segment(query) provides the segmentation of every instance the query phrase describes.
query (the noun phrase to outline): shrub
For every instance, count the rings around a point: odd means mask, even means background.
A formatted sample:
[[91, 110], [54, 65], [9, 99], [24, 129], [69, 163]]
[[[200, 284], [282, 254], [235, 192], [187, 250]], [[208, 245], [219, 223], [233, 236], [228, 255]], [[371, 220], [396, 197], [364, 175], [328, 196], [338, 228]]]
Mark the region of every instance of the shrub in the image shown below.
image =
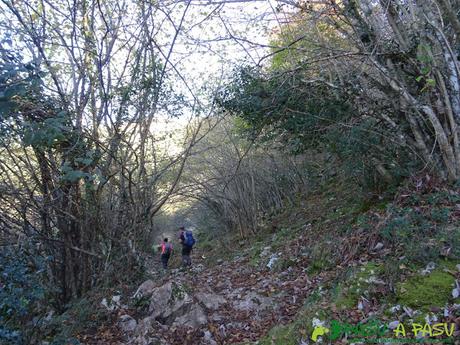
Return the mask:
[[0, 343], [5, 344], [20, 344], [27, 343], [26, 339], [31, 336], [31, 333], [34, 327], [26, 327], [33, 322], [33, 317], [43, 310], [43, 302], [45, 298], [44, 277], [45, 259], [39, 256], [31, 255], [29, 251], [24, 247], [17, 249], [10, 247], [0, 250]]

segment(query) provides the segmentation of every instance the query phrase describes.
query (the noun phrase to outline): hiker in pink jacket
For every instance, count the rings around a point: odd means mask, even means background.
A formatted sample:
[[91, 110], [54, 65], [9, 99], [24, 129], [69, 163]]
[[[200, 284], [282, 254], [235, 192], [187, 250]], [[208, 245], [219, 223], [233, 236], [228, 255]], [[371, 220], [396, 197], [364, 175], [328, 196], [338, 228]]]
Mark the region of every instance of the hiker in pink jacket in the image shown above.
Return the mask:
[[161, 254], [160, 258], [164, 269], [167, 269], [168, 263], [169, 260], [173, 250], [172, 244], [168, 242], [168, 238], [164, 238], [163, 242], [159, 246], [160, 251], [161, 249]]

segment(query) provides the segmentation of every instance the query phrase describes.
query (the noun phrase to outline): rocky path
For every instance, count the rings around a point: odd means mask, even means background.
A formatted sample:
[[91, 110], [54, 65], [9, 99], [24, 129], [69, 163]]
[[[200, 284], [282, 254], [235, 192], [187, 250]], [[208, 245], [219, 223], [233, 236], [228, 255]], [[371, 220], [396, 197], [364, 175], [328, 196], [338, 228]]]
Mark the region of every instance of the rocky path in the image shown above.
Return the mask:
[[292, 320], [308, 294], [327, 278], [327, 273], [320, 274], [310, 279], [306, 273], [307, 262], [298, 258], [296, 264], [285, 269], [270, 270], [265, 264], [275, 257], [270, 252], [271, 247], [267, 247], [262, 253], [260, 259], [263, 264], [256, 266], [250, 263], [249, 258], [243, 255], [230, 262], [219, 261], [215, 267], [206, 267], [204, 260], [195, 260], [195, 266], [188, 271], [172, 270], [158, 281], [149, 280], [143, 283], [135, 294], [137, 301], [143, 300], [149, 306], [143, 314], [135, 315], [124, 314], [119, 317], [119, 326], [125, 335], [123, 344], [137, 345], [158, 344], [194, 344], [230, 344], [256, 340], [268, 332], [273, 326], [286, 323]]
[[[195, 252], [194, 268], [187, 270], [172, 269], [165, 273], [157, 270], [159, 263], [152, 263], [152, 280], [145, 281], [132, 296], [126, 296], [121, 302], [131, 299], [130, 307], [122, 304], [112, 313], [114, 321], [110, 329], [98, 330], [99, 338], [84, 344], [91, 345], [107, 344], [114, 345], [200, 345], [246, 344], [255, 342], [265, 336], [274, 326], [288, 323], [296, 319], [307, 297], [314, 292], [316, 297], [320, 287], [328, 287], [345, 278], [341, 274], [345, 268], [339, 264], [334, 270], [326, 271], [310, 276], [306, 272], [310, 263], [304, 253], [307, 246], [301, 239], [297, 244], [290, 243], [288, 248], [274, 250], [267, 246], [256, 258], [250, 250], [228, 261], [221, 260], [211, 266]], [[415, 315], [423, 315], [420, 311], [397, 304], [395, 299], [386, 301], [383, 297], [392, 286], [379, 278], [376, 261], [387, 252], [375, 245], [369, 253], [361, 253], [359, 260], [348, 261], [348, 268], [353, 268], [353, 274], [348, 282], [341, 286], [341, 294], [333, 301], [322, 299], [316, 307], [328, 311], [329, 320], [344, 320], [357, 324], [374, 316], [390, 326], [401, 322], [410, 322]], [[443, 272], [456, 284], [446, 283], [446, 308], [430, 308], [430, 316], [446, 322], [453, 322], [460, 326], [459, 304], [451, 304], [450, 293], [460, 295], [460, 264], [444, 272], [444, 266], [438, 267], [436, 272]], [[405, 279], [424, 279], [423, 287], [428, 293], [435, 288], [435, 295], [439, 289], [438, 282], [429, 283], [428, 275], [437, 267], [431, 262], [424, 270], [411, 272]], [[344, 339], [336, 344], [346, 344], [348, 340]], [[460, 338], [460, 330], [454, 336]], [[308, 322], [314, 322], [312, 315]]]

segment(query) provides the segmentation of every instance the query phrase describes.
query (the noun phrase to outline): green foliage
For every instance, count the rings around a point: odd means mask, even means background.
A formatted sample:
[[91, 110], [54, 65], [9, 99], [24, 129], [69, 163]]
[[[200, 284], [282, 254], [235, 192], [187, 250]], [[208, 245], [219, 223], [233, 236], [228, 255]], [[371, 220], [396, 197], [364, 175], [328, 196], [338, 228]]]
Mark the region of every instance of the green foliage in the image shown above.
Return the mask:
[[[62, 109], [60, 101], [52, 97], [43, 90], [43, 80], [44, 74], [32, 63], [23, 63], [21, 57], [11, 54], [3, 57], [3, 61], [0, 65], [0, 140], [22, 140], [23, 146], [30, 146], [41, 151], [49, 149], [61, 149], [70, 143], [75, 146], [75, 135], [70, 113]], [[79, 150], [81, 144], [69, 151]]]
[[141, 297], [137, 297], [131, 302], [132, 306], [139, 310], [147, 311], [150, 304], [150, 296], [139, 296]]
[[429, 274], [423, 276], [418, 274], [399, 284], [396, 289], [398, 302], [403, 305], [418, 309], [427, 310], [433, 306], [443, 307], [451, 298], [451, 292], [454, 287], [455, 279], [451, 274], [445, 272], [441, 269], [437, 269]]
[[330, 249], [327, 244], [323, 243], [317, 243], [313, 245], [312, 244], [310, 256], [311, 257], [311, 261], [308, 267], [308, 273], [312, 275], [331, 268], [334, 267], [334, 258], [330, 254]]
[[73, 168], [68, 161], [66, 161], [61, 168], [62, 176], [61, 175], [61, 180], [71, 182], [75, 182], [82, 178], [91, 178], [90, 174], [77, 169]]
[[[394, 216], [389, 219], [381, 229], [381, 233], [384, 238], [393, 243], [405, 246], [406, 253], [411, 259], [420, 262], [426, 262], [434, 259], [438, 257], [447, 237], [455, 236], [455, 233], [449, 234], [451, 231], [447, 223], [449, 211], [447, 208], [433, 208], [429, 213], [423, 214], [412, 208], [404, 208], [400, 209], [396, 208], [390, 211]], [[458, 248], [454, 248], [454, 252], [458, 255]], [[439, 224], [442, 226], [435, 226]]]
[[210, 251], [214, 248], [214, 245], [211, 240], [207, 239], [203, 240], [199, 240], [201, 241], [197, 244], [197, 247], [201, 249], [204, 253], [208, 253]]
[[25, 63], [22, 61], [22, 57], [10, 52], [8, 53], [2, 53], [2, 57], [0, 60], [0, 143], [10, 140], [23, 132], [23, 126], [24, 118], [18, 113], [21, 107], [26, 103], [25, 100], [33, 94], [37, 94], [42, 88], [42, 75], [38, 70], [33, 62]]
[[338, 121], [343, 121], [351, 116], [350, 104], [348, 104], [335, 95], [326, 93], [326, 88], [321, 86], [309, 87], [300, 75], [293, 74], [288, 77], [281, 75], [273, 75], [265, 76], [261, 70], [246, 68], [237, 71], [234, 83], [221, 93], [220, 100], [221, 106], [239, 115], [245, 121], [245, 127], [249, 136], [254, 138], [258, 136], [264, 140], [280, 139], [293, 153], [300, 153], [313, 145], [320, 145], [323, 141], [324, 132], [322, 128], [333, 125]]
[[[0, 101], [0, 137], [3, 141], [8, 138], [12, 140], [21, 139], [23, 145], [31, 147], [39, 152], [49, 152], [54, 151], [61, 154], [64, 161], [61, 167], [61, 181], [73, 183], [83, 178], [88, 182], [96, 180], [104, 180], [100, 175], [85, 172], [84, 168], [92, 164], [97, 160], [98, 156], [94, 150], [88, 150], [87, 141], [82, 138], [72, 124], [71, 112], [61, 110], [60, 102], [43, 93], [41, 75], [32, 64], [22, 65], [19, 59], [15, 59], [14, 63], [4, 64], [0, 76], [0, 81], [4, 89]], [[93, 183], [89, 183], [87, 187], [92, 187]]]
[[24, 135], [23, 139], [25, 145], [29, 146], [47, 148], [55, 147], [66, 140], [71, 129], [69, 125], [69, 119], [65, 112], [61, 111], [54, 117], [47, 118], [40, 122], [24, 122]]
[[436, 261], [446, 248], [450, 248], [448, 253], [453, 257], [460, 257], [460, 229], [454, 224], [458, 222], [457, 205], [460, 197], [459, 193], [452, 190], [437, 190], [426, 193], [408, 193], [402, 201], [389, 203], [383, 215], [378, 215], [373, 212], [364, 214], [358, 217], [356, 225], [371, 232], [375, 231], [377, 223], [377, 230], [384, 240], [399, 249], [400, 253], [406, 257], [409, 262], [415, 262], [421, 264], [425, 264], [430, 261]]
[[102, 308], [95, 308], [94, 306], [100, 303], [101, 297], [100, 295], [94, 295], [92, 296], [87, 296], [83, 298], [77, 299], [66, 305], [66, 311], [63, 313], [52, 318], [43, 328], [43, 337], [50, 342], [50, 345], [69, 345], [67, 344], [77, 345], [81, 343], [75, 338], [78, 334], [88, 330], [97, 328], [102, 322], [106, 320], [108, 316]]
[[286, 271], [289, 267], [298, 265], [299, 259], [290, 257], [280, 257], [275, 263], [273, 266], [273, 270], [276, 271], [281, 272]]
[[26, 249], [22, 248], [16, 250], [5, 248], [0, 253], [0, 343], [5, 344], [23, 344], [27, 336], [27, 329], [34, 329], [29, 327], [24, 327], [27, 323], [32, 322], [33, 315], [42, 312], [41, 305], [44, 301], [46, 293], [44, 282], [45, 276], [44, 272], [45, 264], [45, 260], [38, 256], [31, 256]]
[[[392, 131], [375, 118], [368, 116], [361, 116], [353, 101], [353, 95], [360, 93], [351, 80], [348, 89], [335, 89], [324, 83], [312, 83], [305, 80], [305, 69], [300, 72], [274, 72], [267, 74], [261, 70], [244, 67], [234, 73], [234, 81], [220, 93], [219, 102], [221, 107], [238, 116], [237, 128], [250, 139], [269, 143], [293, 154], [301, 154], [313, 150], [327, 151], [339, 157], [343, 169], [352, 178], [369, 188], [376, 188], [393, 178], [396, 183], [408, 175], [417, 165], [416, 160], [410, 158], [412, 153], [397, 142]], [[380, 172], [375, 168], [378, 163], [387, 171], [386, 182], [382, 177]]]
[[263, 250], [264, 245], [268, 245], [260, 240], [259, 242], [255, 242], [251, 243], [251, 245], [249, 255], [249, 263], [254, 266], [259, 266], [261, 262], [261, 256], [260, 256]]
[[420, 70], [420, 75], [414, 79], [423, 86], [420, 91], [421, 93], [427, 91], [427, 90], [436, 86], [436, 81], [432, 73], [434, 60], [433, 62], [433, 54], [429, 45], [423, 44], [419, 44], [418, 49], [417, 55], [417, 59], [421, 65]]
[[41, 76], [33, 62], [23, 63], [21, 57], [10, 54], [3, 54], [0, 63], [0, 121], [17, 109], [20, 98], [41, 88], [43, 84]]

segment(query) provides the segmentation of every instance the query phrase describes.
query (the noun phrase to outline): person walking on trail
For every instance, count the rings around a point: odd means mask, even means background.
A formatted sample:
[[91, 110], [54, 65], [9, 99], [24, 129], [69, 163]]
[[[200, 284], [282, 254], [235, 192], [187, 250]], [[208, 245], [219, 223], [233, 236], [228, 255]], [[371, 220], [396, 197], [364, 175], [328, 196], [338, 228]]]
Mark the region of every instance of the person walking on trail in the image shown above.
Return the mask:
[[179, 240], [182, 245], [182, 265], [186, 267], [191, 265], [191, 254], [195, 240], [193, 236], [192, 231], [188, 230], [187, 231], [183, 225], [180, 229]]
[[164, 239], [159, 248], [161, 251], [160, 260], [161, 258], [162, 265], [164, 269], [167, 269], [168, 267], [168, 262], [172, 253], [173, 249], [172, 245], [173, 244], [169, 243], [168, 238], [164, 238]]

